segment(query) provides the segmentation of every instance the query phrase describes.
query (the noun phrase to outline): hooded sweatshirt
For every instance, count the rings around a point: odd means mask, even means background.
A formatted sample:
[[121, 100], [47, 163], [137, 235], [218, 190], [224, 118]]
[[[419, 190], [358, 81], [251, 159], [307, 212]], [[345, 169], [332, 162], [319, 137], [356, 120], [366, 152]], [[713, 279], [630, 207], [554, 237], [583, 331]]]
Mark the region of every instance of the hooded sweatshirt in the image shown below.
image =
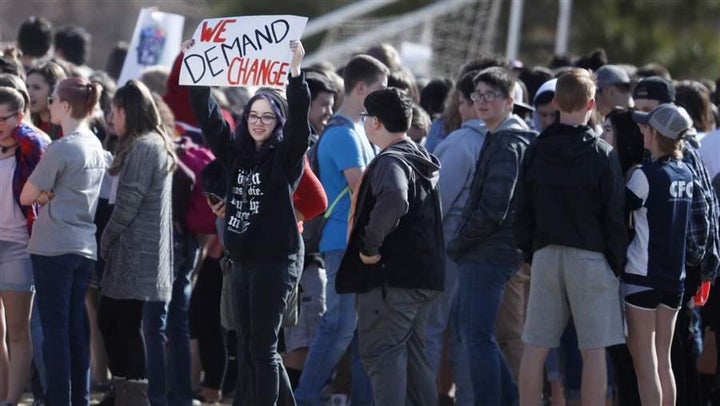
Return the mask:
[[477, 160], [486, 137], [487, 128], [483, 121], [478, 119], [472, 119], [464, 122], [460, 129], [454, 131], [436, 148], [435, 153], [441, 163], [439, 189], [442, 205], [442, 209], [445, 237], [448, 239], [454, 235], [461, 221], [461, 216], [469, 195]]
[[[438, 159], [408, 139], [404, 139], [385, 148], [370, 164], [366, 170], [359, 188], [353, 226], [348, 243], [348, 247], [337, 275], [337, 289], [339, 293], [354, 292], [364, 292], [379, 286], [439, 290], [444, 289], [444, 243], [439, 195], [437, 189], [440, 165]], [[381, 261], [375, 265], [364, 265], [359, 258], [360, 252], [368, 256], [381, 255]]]
[[[223, 119], [218, 105], [207, 87], [194, 86], [190, 88], [190, 103], [214, 154], [224, 166], [227, 184], [224, 244], [233, 261], [283, 260], [297, 253], [300, 246], [300, 241], [294, 209], [292, 195], [304, 170], [304, 158], [310, 133], [307, 117], [310, 103], [310, 94], [303, 74], [297, 77], [290, 77], [287, 89], [287, 120], [283, 128], [283, 140], [277, 144], [255, 154], [253, 165], [242, 161], [242, 157], [237, 154], [236, 139], [227, 121]], [[272, 94], [267, 94], [282, 109], [285, 103]]]
[[625, 262], [627, 243], [627, 234], [624, 222], [624, 196], [623, 177], [617, 154], [610, 145], [598, 138], [588, 126], [573, 126], [557, 123], [546, 129], [529, 149], [521, 171], [518, 186], [514, 233], [518, 245], [528, 262], [534, 251], [551, 244], [603, 253], [614, 271], [619, 275]]

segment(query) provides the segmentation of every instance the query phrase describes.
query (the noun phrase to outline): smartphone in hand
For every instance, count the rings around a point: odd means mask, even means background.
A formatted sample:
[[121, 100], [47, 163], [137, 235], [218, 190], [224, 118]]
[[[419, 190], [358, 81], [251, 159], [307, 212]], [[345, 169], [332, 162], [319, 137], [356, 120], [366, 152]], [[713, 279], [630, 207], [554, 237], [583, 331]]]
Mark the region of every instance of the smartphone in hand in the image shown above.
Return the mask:
[[225, 199], [221, 197], [214, 193], [210, 192], [203, 192], [203, 193], [210, 201], [213, 205], [214, 205]]

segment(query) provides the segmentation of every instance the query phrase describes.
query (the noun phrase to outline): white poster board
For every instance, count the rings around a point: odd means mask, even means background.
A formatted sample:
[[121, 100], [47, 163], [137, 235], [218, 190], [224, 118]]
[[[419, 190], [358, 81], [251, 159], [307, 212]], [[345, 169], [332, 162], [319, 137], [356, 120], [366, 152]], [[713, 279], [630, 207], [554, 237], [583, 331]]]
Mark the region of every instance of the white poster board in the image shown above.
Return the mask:
[[171, 68], [175, 59], [179, 53], [182, 40], [185, 17], [181, 15], [161, 12], [154, 8], [144, 8], [140, 11], [133, 35], [118, 82], [119, 87], [123, 85], [129, 80], [139, 78], [144, 69], [151, 66], [159, 65]]
[[262, 16], [228, 17], [203, 20], [193, 34], [194, 44], [184, 55], [180, 78], [180, 85], [215, 86], [261, 86], [284, 87], [287, 80], [292, 54], [289, 47], [290, 40], [300, 40], [308, 18], [289, 15], [266, 15]]

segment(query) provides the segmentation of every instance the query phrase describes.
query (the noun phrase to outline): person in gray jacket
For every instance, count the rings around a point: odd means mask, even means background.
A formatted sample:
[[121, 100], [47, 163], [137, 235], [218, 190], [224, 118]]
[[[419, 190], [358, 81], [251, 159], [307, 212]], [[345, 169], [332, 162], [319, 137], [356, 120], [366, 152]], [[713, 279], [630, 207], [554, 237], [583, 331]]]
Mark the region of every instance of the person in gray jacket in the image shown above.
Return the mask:
[[[462, 220], [462, 213], [469, 195], [477, 159], [486, 138], [487, 128], [482, 120], [478, 119], [471, 96], [475, 88], [473, 81], [479, 70], [472, 70], [461, 77], [455, 86], [458, 100], [458, 111], [462, 120], [462, 127], [450, 133], [443, 142], [436, 147], [435, 153], [441, 164], [438, 188], [442, 204], [444, 240], [449, 241], [454, 235]], [[445, 289], [433, 303], [428, 317], [426, 346], [430, 362], [436, 375], [441, 372], [441, 360], [447, 329], [457, 329], [456, 318], [451, 316], [452, 303], [455, 299], [458, 285], [458, 275], [457, 264], [446, 257], [445, 264], [446, 274]], [[473, 399], [467, 368], [468, 360], [455, 334], [448, 334], [448, 353], [456, 386], [455, 401], [457, 405], [472, 405]]]
[[169, 301], [172, 288], [172, 227], [171, 208], [172, 174], [177, 161], [172, 144], [161, 126], [160, 115], [149, 90], [139, 81], [132, 80], [116, 91], [112, 105], [112, 125], [120, 139], [115, 158], [110, 168], [110, 174], [117, 177], [117, 191], [114, 210], [102, 235], [100, 252], [106, 263], [100, 287], [102, 296], [98, 312], [98, 321], [106, 346], [110, 369], [113, 375], [116, 404], [148, 405], [145, 364], [146, 356], [141, 327], [144, 301]]
[[469, 359], [484, 361], [470, 364], [470, 373], [476, 405], [506, 405], [515, 403], [518, 398], [517, 386], [508, 365], [495, 339], [495, 325], [506, 282], [520, 266], [521, 258], [513, 241], [512, 228], [515, 185], [525, 151], [535, 135], [519, 117], [512, 115], [515, 81], [506, 69], [494, 67], [483, 70], [474, 78], [475, 90], [471, 96], [479, 118], [484, 121], [489, 131], [476, 164], [472, 184], [459, 227], [447, 247], [447, 255], [458, 264], [459, 276], [457, 299], [458, 318], [463, 321], [459, 328], [460, 338]]

